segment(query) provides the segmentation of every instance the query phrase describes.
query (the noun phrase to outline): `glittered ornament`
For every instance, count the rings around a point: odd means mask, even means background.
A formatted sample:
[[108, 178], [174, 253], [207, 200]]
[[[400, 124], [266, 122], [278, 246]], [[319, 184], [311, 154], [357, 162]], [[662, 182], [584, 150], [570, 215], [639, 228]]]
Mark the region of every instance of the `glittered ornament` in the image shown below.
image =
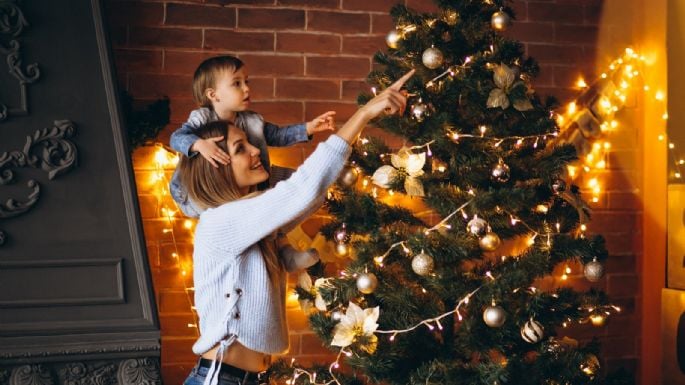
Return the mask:
[[597, 374], [600, 368], [600, 363], [598, 359], [595, 355], [590, 353], [586, 356], [585, 360], [581, 363], [580, 368], [587, 376], [593, 377]]
[[497, 234], [493, 232], [487, 232], [479, 241], [480, 248], [484, 251], [494, 251], [499, 248], [501, 244], [501, 240]]
[[491, 20], [491, 24], [492, 28], [498, 31], [505, 31], [509, 26], [511, 22], [511, 18], [506, 12], [502, 11], [497, 11], [492, 15]]
[[501, 158], [496, 166], [492, 169], [491, 174], [492, 178], [497, 182], [504, 183], [508, 181], [510, 177], [510, 170], [509, 166], [504, 163]]
[[352, 166], [345, 166], [342, 171], [338, 179], [339, 183], [345, 186], [350, 187], [354, 185], [358, 179], [359, 173], [356, 167]]
[[531, 318], [531, 319], [524, 324], [521, 328], [521, 336], [523, 340], [529, 343], [536, 343], [543, 339], [544, 333], [544, 329], [542, 325], [538, 322]]
[[459, 13], [454, 10], [445, 10], [442, 16], [443, 19], [448, 25], [453, 26], [457, 24], [459, 20]]
[[439, 67], [443, 64], [444, 58], [443, 53], [438, 49], [434, 47], [430, 47], [423, 52], [422, 57], [422, 61], [425, 66], [430, 69], [435, 69]]
[[551, 185], [552, 190], [556, 195], [563, 193], [566, 189], [566, 183], [565, 181], [561, 179], [556, 179]]
[[434, 263], [433, 257], [423, 251], [412, 258], [411, 266], [413, 271], [420, 276], [424, 276], [429, 274], [433, 271]]
[[484, 219], [474, 216], [474, 218], [470, 220], [467, 224], [467, 231], [471, 234], [475, 236], [480, 237], [484, 236], [487, 232], [488, 228], [488, 224]]
[[604, 269], [601, 263], [597, 261], [596, 257], [590, 262], [584, 265], [584, 276], [591, 282], [596, 282], [598, 281], [603, 277]]
[[398, 48], [398, 44], [402, 37], [402, 33], [399, 30], [395, 29], [389, 32], [386, 37], [386, 44], [387, 44], [389, 48], [393, 48], [394, 49]]
[[486, 324], [490, 327], [497, 328], [502, 326], [506, 320], [506, 314], [503, 308], [497, 305], [493, 305], [487, 307], [483, 313], [483, 319]]
[[348, 254], [349, 250], [347, 244], [346, 244], [343, 242], [337, 242], [335, 246], [335, 254], [340, 257], [345, 256]]
[[411, 112], [412, 116], [418, 120], [418, 121], [422, 121], [424, 118], [428, 110], [428, 108], [426, 104], [420, 102], [412, 106]]
[[377, 287], [378, 283], [376, 276], [372, 273], [362, 273], [357, 277], [356, 284], [357, 288], [361, 293], [366, 294], [370, 294], [374, 292]]

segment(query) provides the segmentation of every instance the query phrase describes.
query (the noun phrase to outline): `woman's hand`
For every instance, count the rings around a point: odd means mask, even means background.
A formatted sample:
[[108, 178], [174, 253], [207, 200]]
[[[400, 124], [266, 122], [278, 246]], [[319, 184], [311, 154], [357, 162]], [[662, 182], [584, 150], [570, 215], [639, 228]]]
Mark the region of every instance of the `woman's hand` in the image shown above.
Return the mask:
[[390, 86], [384, 90], [368, 102], [368, 103], [359, 109], [363, 112], [367, 120], [373, 119], [382, 113], [390, 115], [396, 113], [403, 114], [406, 107], [406, 92], [401, 90], [401, 88], [407, 80], [412, 77], [415, 71], [412, 69]]

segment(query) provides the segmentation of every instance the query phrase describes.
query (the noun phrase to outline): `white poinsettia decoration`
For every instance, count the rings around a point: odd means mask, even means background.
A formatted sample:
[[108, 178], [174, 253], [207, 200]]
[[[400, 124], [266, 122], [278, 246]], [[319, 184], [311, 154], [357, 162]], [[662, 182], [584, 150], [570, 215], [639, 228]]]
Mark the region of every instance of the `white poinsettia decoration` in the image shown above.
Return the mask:
[[310, 293], [315, 297], [314, 304], [311, 300], [302, 298], [298, 299], [300, 306], [304, 312], [309, 313], [312, 309], [312, 304], [318, 311], [326, 311], [328, 303], [324, 300], [318, 289], [327, 285], [328, 285], [327, 278], [318, 278], [312, 285], [312, 280], [307, 272], [302, 272], [298, 278], [298, 286]]
[[373, 183], [384, 188], [388, 188], [390, 184], [398, 175], [398, 169], [403, 169], [408, 175], [405, 180], [404, 186], [408, 195], [417, 196], [424, 196], [424, 191], [422, 183], [417, 178], [424, 174], [423, 168], [426, 161], [426, 153], [414, 154], [404, 146], [397, 154], [391, 154], [391, 160], [392, 166], [388, 165], [382, 166], [374, 172], [372, 179]]
[[374, 333], [378, 326], [377, 322], [379, 315], [379, 307], [362, 309], [356, 304], [349, 302], [346, 313], [335, 327], [333, 339], [331, 343], [332, 346], [346, 347], [352, 344], [362, 336], [365, 344], [359, 347], [370, 353], [375, 352], [377, 344], [377, 337]]
[[493, 78], [496, 86], [490, 93], [487, 102], [487, 107], [492, 108], [500, 107], [504, 110], [512, 104], [515, 109], [519, 111], [525, 111], [534, 109], [528, 97], [518, 98], [514, 100], [510, 100], [510, 95], [511, 90], [517, 87], [526, 87], [525, 83], [520, 80], [516, 81], [519, 72], [503, 63], [495, 66], [493, 70], [494, 73]]

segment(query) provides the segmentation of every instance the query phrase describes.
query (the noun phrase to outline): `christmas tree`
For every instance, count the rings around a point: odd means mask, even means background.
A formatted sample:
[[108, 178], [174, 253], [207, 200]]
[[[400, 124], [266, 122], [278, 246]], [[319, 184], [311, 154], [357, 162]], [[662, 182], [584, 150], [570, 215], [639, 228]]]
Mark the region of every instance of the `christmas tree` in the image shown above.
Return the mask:
[[[393, 384], [594, 384], [624, 383], [600, 371], [597, 343], [584, 344], [563, 335], [563, 327], [576, 322], [602, 324], [615, 308], [600, 291], [577, 292], [567, 287], [541, 289], [535, 285], [561, 265], [572, 261], [582, 263], [587, 280], [599, 281], [607, 254], [602, 236], [584, 234], [590, 211], [567, 176], [567, 166], [577, 159], [575, 146], [559, 142], [554, 99], [541, 100], [530, 86], [539, 69], [533, 58], [525, 58], [522, 44], [502, 36], [515, 14], [503, 0], [440, 0], [438, 14], [418, 14], [399, 4], [390, 11], [397, 27], [387, 35], [388, 51], [375, 54], [376, 69], [367, 79], [379, 91], [413, 68], [417, 73], [407, 82], [408, 104], [404, 115], [380, 117], [374, 125], [405, 140], [403, 148], [392, 150], [378, 138], [364, 137], [356, 144], [348, 166], [327, 199], [327, 209], [334, 219], [320, 231], [336, 244], [337, 253], [353, 257], [344, 270], [334, 276], [303, 276], [297, 289], [300, 300], [311, 305], [310, 325], [339, 358], [316, 377], [297, 367], [291, 382], [347, 383], [365, 381]], [[392, 205], [393, 195], [406, 197], [413, 205]], [[362, 105], [373, 95], [360, 95]], [[352, 370], [337, 370], [343, 362]]]

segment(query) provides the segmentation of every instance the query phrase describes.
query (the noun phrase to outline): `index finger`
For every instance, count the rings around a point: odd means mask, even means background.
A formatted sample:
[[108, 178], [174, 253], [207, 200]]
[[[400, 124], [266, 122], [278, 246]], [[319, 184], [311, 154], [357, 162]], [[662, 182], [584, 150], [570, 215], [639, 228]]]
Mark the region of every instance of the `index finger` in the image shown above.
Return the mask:
[[390, 86], [387, 88], [390, 88], [399, 91], [400, 89], [408, 79], [412, 77], [416, 69], [412, 69], [395, 82]]

